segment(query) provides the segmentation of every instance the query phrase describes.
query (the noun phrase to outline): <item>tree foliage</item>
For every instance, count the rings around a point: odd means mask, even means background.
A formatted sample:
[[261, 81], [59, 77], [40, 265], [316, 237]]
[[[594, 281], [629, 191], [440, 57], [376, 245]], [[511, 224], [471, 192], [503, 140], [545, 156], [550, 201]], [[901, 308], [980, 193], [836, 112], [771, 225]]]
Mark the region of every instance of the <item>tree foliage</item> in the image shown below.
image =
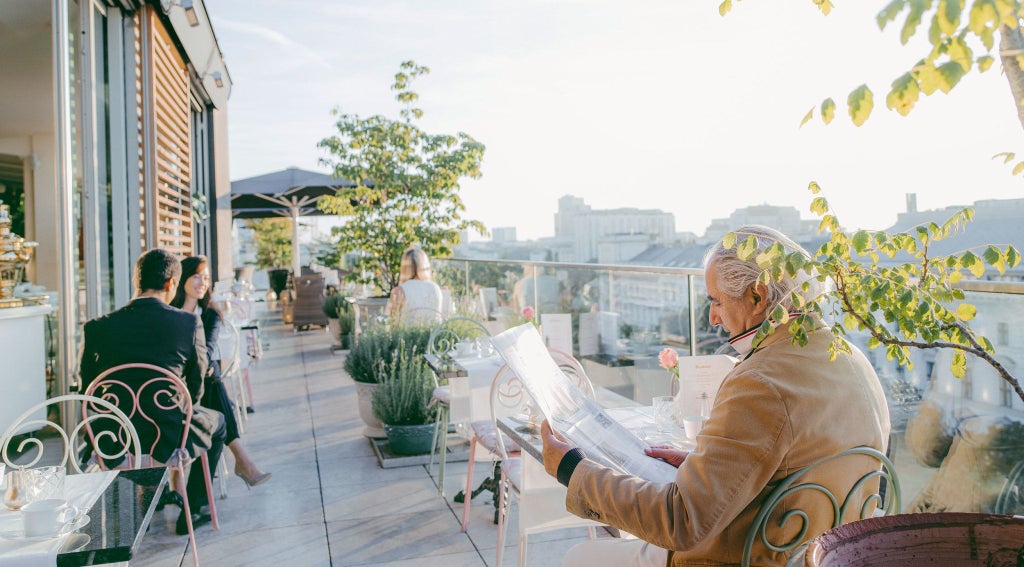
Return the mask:
[[1024, 401], [1024, 391], [1020, 383], [996, 357], [992, 342], [969, 326], [977, 311], [956, 284], [967, 275], [980, 279], [989, 267], [1001, 273], [1020, 264], [1019, 250], [1010, 245], [987, 245], [942, 256], [929, 253], [935, 242], [954, 236], [973, 218], [973, 210], [966, 207], [940, 225], [932, 222], [921, 224], [901, 233], [861, 230], [850, 233], [843, 231], [817, 184], [812, 182], [809, 187], [814, 196], [810, 210], [820, 217], [819, 231], [830, 233], [830, 239], [820, 246], [809, 261], [799, 252], [787, 251], [780, 242], [760, 250], [754, 237], [734, 231], [723, 237], [723, 246], [736, 249], [741, 260], [755, 259], [762, 271], [761, 282], [780, 281], [784, 274], [794, 277], [802, 272], [832, 285], [831, 290], [822, 297], [806, 300], [797, 289], [790, 292], [794, 305], [802, 314], [793, 316], [780, 306], [776, 306], [758, 331], [759, 337], [770, 334], [776, 325], [791, 332], [794, 344], [805, 344], [816, 313], [834, 322], [832, 328], [835, 338], [829, 350], [834, 358], [849, 348], [841, 338], [851, 331], [868, 331], [870, 348], [885, 348], [887, 358], [911, 367], [910, 348], [946, 348], [955, 350], [950, 369], [955, 377], [963, 378], [967, 364], [968, 353], [990, 364]]
[[[1020, 21], [1024, 14], [1021, 0], [889, 0], [875, 17], [881, 31], [893, 27], [899, 28], [899, 40], [904, 46], [919, 33], [926, 33], [928, 51], [891, 82], [885, 96], [886, 107], [904, 116], [911, 112], [920, 98], [938, 93], [948, 94], [966, 76], [975, 71], [981, 73], [988, 71], [999, 57], [1017, 107], [1018, 118], [1024, 126], [1024, 39], [1021, 32]], [[848, 94], [847, 99], [848, 114], [855, 125], [861, 126], [872, 114], [874, 94], [871, 87], [863, 83]], [[835, 103], [828, 97], [817, 109], [813, 107], [803, 118], [801, 126], [812, 119], [816, 112], [826, 125], [834, 118]], [[811, 0], [826, 16], [834, 4], [829, 0]], [[734, 0], [724, 0], [718, 9], [723, 16], [732, 9]], [[1000, 39], [997, 51], [996, 38]], [[1024, 161], [1020, 172], [1024, 172]]]
[[428, 134], [417, 125], [424, 112], [414, 106], [419, 95], [410, 89], [415, 78], [430, 72], [428, 68], [407, 61], [402, 63], [392, 86], [402, 107], [398, 121], [377, 115], [366, 118], [334, 110], [336, 133], [317, 144], [330, 155], [320, 161], [332, 168], [335, 176], [353, 181], [355, 185], [319, 201], [321, 210], [350, 218], [339, 231], [342, 252], [361, 252], [349, 277], [354, 281], [376, 285], [386, 295], [398, 282], [402, 251], [417, 242], [430, 257], [451, 255], [451, 246], [458, 243], [460, 231], [473, 229], [482, 234], [486, 232], [481, 222], [463, 218], [465, 207], [459, 193], [459, 182], [465, 178], [479, 178], [485, 146], [467, 134]]
[[275, 269], [289, 267], [292, 261], [292, 235], [291, 220], [283, 218], [268, 218], [266, 219], [250, 219], [245, 222], [246, 227], [253, 231], [253, 237], [255, 248], [255, 265], [262, 269]]

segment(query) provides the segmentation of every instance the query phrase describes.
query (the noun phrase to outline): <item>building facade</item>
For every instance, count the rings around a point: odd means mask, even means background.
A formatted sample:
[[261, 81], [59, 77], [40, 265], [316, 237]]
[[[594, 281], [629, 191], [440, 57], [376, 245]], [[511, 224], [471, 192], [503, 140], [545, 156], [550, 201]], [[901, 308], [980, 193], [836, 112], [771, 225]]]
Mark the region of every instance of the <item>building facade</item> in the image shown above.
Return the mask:
[[89, 319], [119, 308], [131, 299], [133, 262], [144, 250], [160, 247], [181, 255], [207, 254], [217, 279], [232, 277], [227, 136], [227, 103], [232, 83], [202, 0], [25, 0], [0, 3], [0, 51], [4, 52], [0, 101], [0, 183], [5, 189], [0, 196], [16, 212], [14, 231], [38, 243], [34, 260], [26, 267], [26, 279], [48, 289], [57, 306], [55, 382], [48, 395], [67, 393], [76, 382], [79, 327]]

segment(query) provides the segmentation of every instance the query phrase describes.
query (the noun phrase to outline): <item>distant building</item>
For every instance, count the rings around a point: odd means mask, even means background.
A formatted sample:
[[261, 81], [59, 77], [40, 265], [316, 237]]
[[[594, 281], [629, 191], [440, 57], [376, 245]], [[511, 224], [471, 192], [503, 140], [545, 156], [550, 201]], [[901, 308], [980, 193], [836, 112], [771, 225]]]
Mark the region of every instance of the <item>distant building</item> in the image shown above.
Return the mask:
[[799, 212], [796, 208], [789, 206], [779, 206], [763, 204], [736, 209], [728, 218], [713, 219], [702, 238], [697, 241], [705, 245], [710, 245], [722, 238], [725, 234], [743, 225], [755, 224], [775, 228], [799, 242], [816, 238], [819, 221], [801, 219]]
[[516, 242], [517, 238], [515, 227], [496, 227], [491, 229], [491, 241], [496, 244]]
[[675, 234], [675, 218], [671, 213], [653, 209], [624, 208], [601, 210], [594, 210], [580, 198], [568, 195], [559, 198], [559, 207], [555, 217], [555, 237], [571, 241], [575, 249], [576, 262], [597, 262], [599, 255], [599, 241], [612, 235], [647, 235], [651, 244], [668, 243], [673, 241]]

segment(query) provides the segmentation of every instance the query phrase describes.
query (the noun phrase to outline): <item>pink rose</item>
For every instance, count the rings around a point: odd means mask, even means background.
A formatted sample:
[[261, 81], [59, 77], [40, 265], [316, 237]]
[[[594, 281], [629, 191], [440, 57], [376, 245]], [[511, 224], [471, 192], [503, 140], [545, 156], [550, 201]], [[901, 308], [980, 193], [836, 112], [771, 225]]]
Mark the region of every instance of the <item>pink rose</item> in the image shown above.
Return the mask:
[[677, 367], [679, 359], [678, 353], [673, 349], [667, 347], [661, 351], [658, 356], [660, 366], [667, 370], [672, 370]]
[[523, 308], [522, 313], [523, 317], [527, 319], [533, 319], [535, 313], [533, 308], [531, 307], [533, 306], [527, 306]]

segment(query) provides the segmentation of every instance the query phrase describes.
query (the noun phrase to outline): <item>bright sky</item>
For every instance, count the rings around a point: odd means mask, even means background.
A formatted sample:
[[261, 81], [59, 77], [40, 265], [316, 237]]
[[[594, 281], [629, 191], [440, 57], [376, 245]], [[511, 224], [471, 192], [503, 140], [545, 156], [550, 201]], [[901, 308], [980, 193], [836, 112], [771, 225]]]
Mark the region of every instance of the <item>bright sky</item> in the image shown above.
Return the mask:
[[[516, 226], [520, 240], [553, 235], [553, 217], [559, 196], [572, 193], [596, 208], [659, 208], [675, 214], [677, 230], [702, 234], [712, 218], [726, 217], [736, 208], [763, 203], [794, 206], [810, 219], [808, 181], [817, 179], [844, 226], [883, 229], [905, 208], [905, 193], [917, 192], [919, 209], [968, 204], [978, 199], [1024, 198], [1022, 181], [991, 156], [1006, 150], [1024, 154], [1022, 134], [1007, 83], [996, 64], [986, 75], [971, 74], [950, 94], [923, 98], [907, 119], [884, 107], [889, 83], [923, 55], [923, 48], [899, 45], [898, 26], [881, 33], [873, 20], [883, 0], [836, 0], [832, 15], [822, 16], [810, 0], [744, 0], [725, 18], [718, 16], [718, 0], [344, 0], [206, 0], [234, 85], [229, 105], [231, 179], [240, 179], [293, 166], [325, 172], [316, 143], [332, 132], [331, 108], [366, 116], [381, 114], [397, 118], [399, 108], [389, 87], [401, 61], [411, 59], [432, 69], [414, 85], [426, 114], [421, 124], [429, 133], [467, 132], [487, 146], [481, 179], [462, 183], [469, 216], [491, 227]], [[875, 90], [875, 112], [864, 127], [854, 128], [845, 112], [847, 93], [865, 81]], [[838, 102], [837, 120], [827, 127], [818, 120], [798, 128], [802, 115], [828, 95]]]

